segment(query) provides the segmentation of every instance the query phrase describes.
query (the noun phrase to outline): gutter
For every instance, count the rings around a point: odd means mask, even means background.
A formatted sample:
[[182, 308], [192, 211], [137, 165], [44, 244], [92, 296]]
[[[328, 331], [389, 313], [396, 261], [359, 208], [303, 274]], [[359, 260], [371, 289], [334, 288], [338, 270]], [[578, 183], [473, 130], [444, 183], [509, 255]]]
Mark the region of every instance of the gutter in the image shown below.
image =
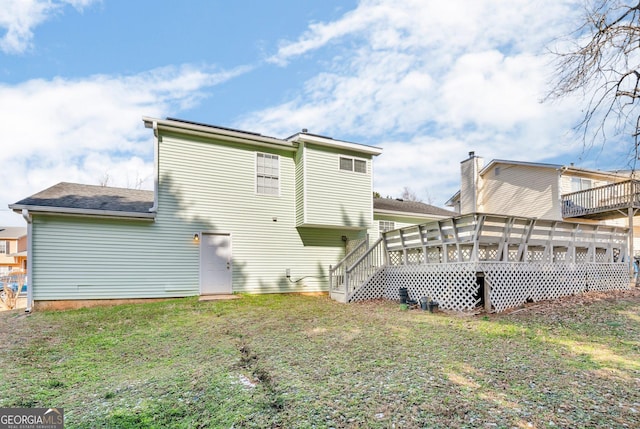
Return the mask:
[[88, 215], [106, 218], [120, 218], [148, 220], [154, 220], [157, 213], [132, 212], [89, 209], [68, 208], [60, 207], [38, 206], [10, 205], [9, 208], [15, 211], [22, 210], [23, 216], [25, 210], [33, 212], [48, 214], [71, 215], [76, 215], [80, 216], [84, 215]]
[[290, 139], [290, 141], [299, 143], [302, 142], [315, 144], [321, 146], [344, 149], [375, 156], [381, 155], [383, 151], [382, 148], [367, 145], [336, 140], [308, 134], [299, 134]]
[[24, 208], [22, 211], [22, 215], [27, 223], [27, 300], [25, 312], [27, 313], [31, 313], [33, 304], [33, 289], [34, 285], [33, 278], [34, 278], [32, 270], [33, 264], [33, 259], [34, 255], [32, 249], [33, 249], [32, 240], [32, 218], [30, 214], [28, 209]]
[[247, 133], [211, 126], [201, 125], [171, 120], [160, 120], [148, 117], [142, 117], [146, 128], [154, 128], [156, 131], [161, 128], [166, 130], [194, 136], [209, 138], [218, 138], [222, 140], [246, 144], [249, 142], [254, 145], [275, 149], [293, 151], [297, 151], [297, 146], [291, 142], [282, 140], [276, 138], [263, 136], [258, 134]]

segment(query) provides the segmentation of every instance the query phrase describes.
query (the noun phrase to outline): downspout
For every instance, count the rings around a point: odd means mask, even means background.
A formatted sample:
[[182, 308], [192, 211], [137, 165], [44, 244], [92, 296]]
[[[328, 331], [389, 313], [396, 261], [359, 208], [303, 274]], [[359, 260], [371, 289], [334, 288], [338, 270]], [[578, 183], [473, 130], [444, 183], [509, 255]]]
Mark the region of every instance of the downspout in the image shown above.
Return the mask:
[[154, 199], [153, 206], [149, 210], [149, 212], [157, 213], [158, 207], [158, 201], [159, 179], [159, 141], [158, 132], [157, 121], [154, 120], [152, 124], [153, 133], [154, 137]]
[[22, 215], [27, 223], [27, 300], [25, 312], [31, 313], [32, 309], [33, 301], [34, 276], [33, 275], [33, 258], [34, 258], [32, 242], [32, 218], [29, 213], [28, 209], [22, 209]]

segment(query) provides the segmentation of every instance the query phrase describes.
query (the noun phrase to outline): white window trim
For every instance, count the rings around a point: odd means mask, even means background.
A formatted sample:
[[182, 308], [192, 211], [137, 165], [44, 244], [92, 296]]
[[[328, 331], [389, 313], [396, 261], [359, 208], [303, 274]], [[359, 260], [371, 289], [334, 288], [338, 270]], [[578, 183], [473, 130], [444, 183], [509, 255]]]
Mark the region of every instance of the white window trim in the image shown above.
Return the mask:
[[[389, 231], [396, 229], [395, 226], [395, 221], [389, 220], [381, 220], [377, 221], [379, 222], [378, 226], [380, 233], [386, 232]], [[383, 222], [389, 224], [390, 224], [391, 227], [389, 229], [385, 229], [381, 226]]]
[[[266, 152], [257, 152], [256, 150], [254, 157], [254, 191], [255, 195], [266, 197], [280, 197], [281, 193], [281, 179], [282, 175], [281, 172], [281, 168], [280, 155]], [[278, 186], [277, 193], [273, 194], [267, 193], [263, 193], [258, 191], [258, 154], [267, 155], [271, 157], [275, 156], [277, 159], [278, 167]]]
[[[368, 159], [364, 158], [350, 156], [340, 155], [338, 161], [338, 169], [340, 172], [360, 174], [369, 174], [369, 166]], [[351, 160], [351, 164], [352, 170], [346, 170], [341, 168], [341, 159], [347, 159]], [[355, 161], [361, 161], [365, 163], [365, 172], [360, 172], [355, 170]]]

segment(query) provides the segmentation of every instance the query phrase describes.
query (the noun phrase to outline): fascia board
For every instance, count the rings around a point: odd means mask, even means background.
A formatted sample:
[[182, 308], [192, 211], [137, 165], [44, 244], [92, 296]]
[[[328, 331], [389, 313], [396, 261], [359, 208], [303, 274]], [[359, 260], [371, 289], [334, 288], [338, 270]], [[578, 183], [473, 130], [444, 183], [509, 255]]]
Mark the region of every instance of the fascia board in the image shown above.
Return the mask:
[[293, 151], [297, 150], [297, 145], [285, 140], [281, 140], [276, 138], [263, 136], [251, 133], [246, 133], [209, 126], [200, 125], [168, 120], [163, 120], [146, 117], [142, 117], [146, 127], [155, 121], [159, 130], [172, 131], [185, 134], [208, 138], [218, 138], [227, 141], [254, 145], [276, 149]]
[[337, 140], [310, 135], [299, 134], [291, 141], [310, 143], [322, 146], [337, 148], [343, 149], [366, 154], [375, 156], [379, 155], [383, 152], [382, 148]]
[[146, 213], [134, 212], [116, 211], [89, 209], [70, 208], [60, 207], [39, 206], [23, 205], [14, 205], [9, 205], [10, 209], [18, 213], [25, 209], [32, 213], [56, 214], [67, 215], [90, 216], [94, 216], [106, 218], [125, 218], [132, 219], [155, 220], [156, 213]]

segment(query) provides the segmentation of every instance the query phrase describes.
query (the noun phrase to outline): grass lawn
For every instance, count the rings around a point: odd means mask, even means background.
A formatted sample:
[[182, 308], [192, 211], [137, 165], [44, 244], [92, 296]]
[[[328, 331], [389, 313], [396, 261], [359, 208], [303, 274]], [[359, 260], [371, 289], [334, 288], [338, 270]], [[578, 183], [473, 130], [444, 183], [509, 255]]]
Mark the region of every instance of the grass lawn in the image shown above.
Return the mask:
[[139, 305], [27, 314], [18, 311], [0, 312], [0, 407], [63, 407], [66, 427], [303, 428], [474, 428], [481, 427], [514, 428], [597, 428], [640, 427], [640, 289], [608, 295], [594, 294], [535, 305], [509, 314], [466, 316], [401, 309], [397, 303], [382, 301], [346, 305], [333, 302], [327, 297], [287, 295], [244, 296], [240, 300], [199, 302], [191, 298]]

